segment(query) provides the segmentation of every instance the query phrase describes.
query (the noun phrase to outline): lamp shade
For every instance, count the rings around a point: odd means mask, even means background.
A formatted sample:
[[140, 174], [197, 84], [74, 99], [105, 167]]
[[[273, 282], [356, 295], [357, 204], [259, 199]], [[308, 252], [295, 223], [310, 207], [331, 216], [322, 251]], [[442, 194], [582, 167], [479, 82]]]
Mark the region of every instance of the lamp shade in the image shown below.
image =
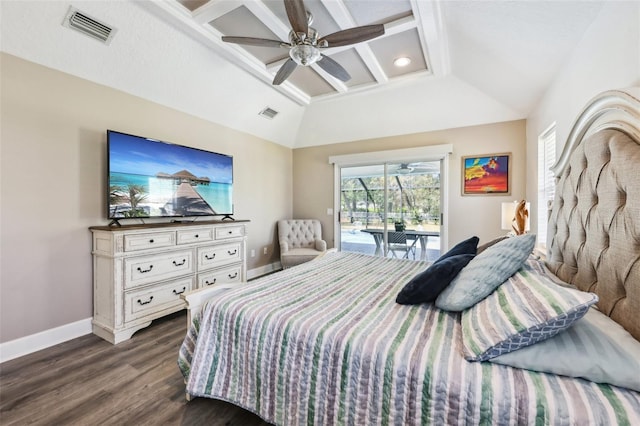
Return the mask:
[[[501, 221], [501, 229], [506, 230], [513, 230], [516, 211], [519, 202], [517, 200], [513, 202], [502, 202]], [[526, 213], [524, 225], [524, 232], [530, 231], [530, 220], [528, 212], [530, 211], [530, 203], [526, 201], [525, 206]]]

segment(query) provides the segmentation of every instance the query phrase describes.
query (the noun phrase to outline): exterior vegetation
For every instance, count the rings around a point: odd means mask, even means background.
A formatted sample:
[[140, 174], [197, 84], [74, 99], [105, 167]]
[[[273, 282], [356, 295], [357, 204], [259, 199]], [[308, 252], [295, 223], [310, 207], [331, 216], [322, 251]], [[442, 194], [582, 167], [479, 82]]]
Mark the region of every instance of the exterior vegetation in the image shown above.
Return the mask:
[[[401, 174], [389, 176], [386, 211], [386, 219], [389, 224], [403, 224], [407, 228], [414, 228], [418, 226], [425, 228], [438, 227], [440, 218], [440, 176], [436, 174]], [[385, 219], [384, 182], [384, 176], [350, 178], [342, 178], [341, 193], [341, 225], [346, 228], [352, 227], [375, 228], [381, 228]]]

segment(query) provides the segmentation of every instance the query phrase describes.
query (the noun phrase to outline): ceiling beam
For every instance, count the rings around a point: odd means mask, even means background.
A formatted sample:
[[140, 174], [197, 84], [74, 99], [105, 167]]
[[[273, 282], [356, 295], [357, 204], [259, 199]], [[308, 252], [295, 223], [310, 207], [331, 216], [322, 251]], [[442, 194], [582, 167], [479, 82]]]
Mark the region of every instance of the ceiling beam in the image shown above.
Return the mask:
[[[388, 78], [368, 44], [364, 43], [360, 43], [352, 46], [346, 46], [349, 48], [354, 47], [373, 76], [381, 84], [388, 82]], [[329, 13], [341, 29], [349, 29], [357, 26], [356, 22], [342, 0], [323, 1], [323, 4]]]
[[[194, 21], [190, 12], [176, 1], [155, 1], [151, 2], [139, 2], [141, 6], [154, 13], [161, 13], [165, 18], [186, 28], [191, 35], [195, 37], [214, 52], [234, 64], [257, 77], [266, 84], [271, 85], [275, 73], [271, 73], [263, 63], [236, 44], [226, 43], [221, 40], [222, 34], [207, 23], [199, 24]], [[279, 86], [272, 86], [278, 91], [300, 105], [310, 105], [311, 97], [291, 84], [283, 84]]]
[[199, 24], [206, 24], [225, 14], [230, 12], [243, 5], [243, 2], [239, 0], [211, 0], [195, 10], [192, 14], [193, 19]]
[[436, 1], [427, 1], [409, 0], [414, 14], [422, 24], [417, 29], [422, 42], [423, 54], [427, 63], [427, 66], [434, 76], [442, 77], [450, 74], [450, 57], [448, 49], [448, 41], [440, 4]]
[[[220, 41], [222, 34], [209, 24], [210, 22], [240, 7], [244, 7], [281, 40], [288, 40], [290, 30], [289, 23], [284, 21], [267, 6], [264, 1], [248, 0], [211, 0], [191, 13], [178, 0], [166, 1], [140, 2], [151, 5], [146, 8], [162, 12], [172, 20], [178, 22], [214, 51], [241, 68], [253, 74], [266, 84], [270, 84], [283, 61], [265, 64], [252, 55], [240, 45]], [[385, 34], [378, 38], [389, 37], [408, 30], [416, 29], [421, 40], [423, 53], [428, 66], [427, 74], [445, 75], [449, 73], [449, 60], [442, 14], [438, 2], [434, 0], [409, 0], [413, 14], [385, 24]], [[324, 49], [324, 53], [330, 55], [350, 49], [354, 49], [377, 83], [365, 84], [351, 87], [335, 78], [316, 65], [312, 65], [312, 69], [334, 89], [335, 93], [316, 96], [313, 98], [326, 98], [346, 93], [365, 91], [391, 82], [368, 43], [364, 42], [351, 45]], [[357, 24], [346, 6], [344, 0], [319, 0], [341, 29], [355, 28]], [[286, 82], [273, 88], [282, 93], [300, 105], [308, 105], [311, 101], [311, 97], [290, 82]]]

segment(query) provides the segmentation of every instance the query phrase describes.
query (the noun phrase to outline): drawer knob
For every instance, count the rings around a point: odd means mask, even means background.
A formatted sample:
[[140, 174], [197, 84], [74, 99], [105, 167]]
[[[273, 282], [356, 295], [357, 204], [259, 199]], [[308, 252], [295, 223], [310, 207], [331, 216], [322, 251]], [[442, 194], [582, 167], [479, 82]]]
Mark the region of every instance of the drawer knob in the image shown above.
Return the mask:
[[231, 279], [233, 279], [237, 277], [238, 276], [238, 272], [234, 273], [233, 275], [229, 274], [228, 277]]
[[199, 234], [195, 234], [195, 238], [199, 238]]
[[232, 256], [236, 254], [237, 254], [237, 249], [236, 249], [232, 251], [230, 250], [228, 250], [228, 255]]
[[186, 287], [184, 285], [181, 291], [177, 291], [174, 289], [173, 288], [173, 292], [175, 295], [179, 295], [185, 292], [186, 291]]
[[148, 301], [143, 302], [139, 299], [136, 301], [141, 305], [145, 305], [151, 303], [152, 299], [153, 301], [153, 296], [150, 296]]
[[228, 234], [233, 234], [233, 231], [228, 231]]
[[186, 259], [183, 259], [181, 263], [177, 263], [174, 259], [173, 264], [176, 266], [181, 266], [185, 264], [186, 263]]
[[150, 243], [154, 243], [154, 239], [150, 239], [149, 242]]
[[212, 282], [210, 282], [207, 280], [206, 279], [205, 284], [210, 285], [212, 285], [216, 283], [217, 279], [218, 278], [214, 278]]
[[146, 273], [151, 271], [153, 267], [153, 265], [150, 265], [149, 268], [144, 270], [140, 267], [137, 268], [137, 270], [141, 273]]
[[210, 256], [207, 254], [205, 254], [205, 258], [208, 260], [212, 260], [214, 259], [216, 254], [214, 253]]

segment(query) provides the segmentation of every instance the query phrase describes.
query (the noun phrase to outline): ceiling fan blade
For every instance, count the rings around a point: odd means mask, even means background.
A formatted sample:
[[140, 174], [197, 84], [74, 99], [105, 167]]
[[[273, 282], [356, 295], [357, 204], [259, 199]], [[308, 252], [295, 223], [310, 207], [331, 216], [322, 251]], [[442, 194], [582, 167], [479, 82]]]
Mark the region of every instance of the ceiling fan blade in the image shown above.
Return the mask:
[[303, 0], [284, 0], [285, 7], [289, 21], [294, 32], [308, 34], [308, 19], [306, 9]]
[[322, 57], [317, 63], [322, 69], [336, 78], [344, 82], [348, 81], [351, 77], [347, 71], [338, 63], [329, 57], [322, 54]]
[[291, 74], [297, 66], [296, 62], [292, 59], [288, 59], [281, 67], [276, 74], [272, 83], [274, 85], [279, 85], [285, 81]]
[[278, 40], [272, 40], [259, 38], [249, 37], [223, 36], [222, 37], [222, 41], [226, 42], [233, 43], [266, 47], [291, 47], [289, 44]]
[[328, 47], [335, 47], [348, 45], [369, 40], [382, 35], [385, 33], [384, 25], [381, 24], [362, 26], [336, 32], [328, 35], [322, 38], [317, 43], [322, 44], [325, 40], [328, 44]]

